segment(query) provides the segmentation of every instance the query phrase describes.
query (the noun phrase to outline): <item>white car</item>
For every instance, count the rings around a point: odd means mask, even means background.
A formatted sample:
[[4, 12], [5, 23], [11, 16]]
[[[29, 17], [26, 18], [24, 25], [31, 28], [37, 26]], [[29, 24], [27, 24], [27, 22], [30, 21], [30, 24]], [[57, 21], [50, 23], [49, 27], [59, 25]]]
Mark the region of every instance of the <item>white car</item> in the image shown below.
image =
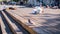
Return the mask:
[[38, 13], [42, 13], [43, 9], [40, 7], [36, 6], [33, 10], [33, 13], [40, 14]]

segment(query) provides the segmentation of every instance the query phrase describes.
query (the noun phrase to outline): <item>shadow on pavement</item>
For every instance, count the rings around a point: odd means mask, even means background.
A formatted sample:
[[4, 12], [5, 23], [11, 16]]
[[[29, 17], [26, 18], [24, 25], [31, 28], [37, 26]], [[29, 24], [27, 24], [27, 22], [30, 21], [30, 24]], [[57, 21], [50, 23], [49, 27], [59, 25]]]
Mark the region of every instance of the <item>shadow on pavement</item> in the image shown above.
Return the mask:
[[[44, 19], [46, 22], [41, 23], [43, 26], [34, 27], [37, 28], [42, 29], [39, 31], [43, 30], [41, 31], [44, 32], [48, 34], [60, 34], [60, 14], [42, 14], [45, 15], [51, 15], [49, 17], [52, 16], [58, 16], [58, 17], [50, 19], [42, 18], [40, 19]], [[44, 17], [48, 17], [49, 16], [42, 16]]]

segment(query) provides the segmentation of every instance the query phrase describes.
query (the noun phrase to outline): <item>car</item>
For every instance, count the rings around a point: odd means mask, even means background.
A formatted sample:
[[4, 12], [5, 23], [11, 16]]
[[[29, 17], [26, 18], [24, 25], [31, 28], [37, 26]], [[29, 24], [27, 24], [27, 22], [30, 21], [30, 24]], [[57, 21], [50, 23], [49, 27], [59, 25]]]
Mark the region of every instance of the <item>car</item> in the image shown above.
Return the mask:
[[9, 5], [16, 5], [16, 2], [12, 1], [8, 2]]

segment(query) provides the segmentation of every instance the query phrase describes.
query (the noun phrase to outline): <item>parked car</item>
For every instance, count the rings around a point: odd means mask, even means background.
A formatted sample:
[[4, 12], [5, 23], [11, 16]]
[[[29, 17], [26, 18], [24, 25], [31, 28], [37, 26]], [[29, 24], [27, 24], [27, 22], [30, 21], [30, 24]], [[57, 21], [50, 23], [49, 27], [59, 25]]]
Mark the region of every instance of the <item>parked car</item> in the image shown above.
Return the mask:
[[8, 2], [9, 5], [16, 5], [16, 2], [12, 1]]

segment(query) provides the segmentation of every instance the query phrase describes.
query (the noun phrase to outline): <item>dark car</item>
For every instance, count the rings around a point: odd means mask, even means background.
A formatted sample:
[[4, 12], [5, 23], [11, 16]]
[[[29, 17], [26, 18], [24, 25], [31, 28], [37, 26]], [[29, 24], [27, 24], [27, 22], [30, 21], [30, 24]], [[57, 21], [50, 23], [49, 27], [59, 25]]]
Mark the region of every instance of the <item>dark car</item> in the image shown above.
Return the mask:
[[12, 1], [7, 3], [10, 5], [16, 5], [16, 2]]

